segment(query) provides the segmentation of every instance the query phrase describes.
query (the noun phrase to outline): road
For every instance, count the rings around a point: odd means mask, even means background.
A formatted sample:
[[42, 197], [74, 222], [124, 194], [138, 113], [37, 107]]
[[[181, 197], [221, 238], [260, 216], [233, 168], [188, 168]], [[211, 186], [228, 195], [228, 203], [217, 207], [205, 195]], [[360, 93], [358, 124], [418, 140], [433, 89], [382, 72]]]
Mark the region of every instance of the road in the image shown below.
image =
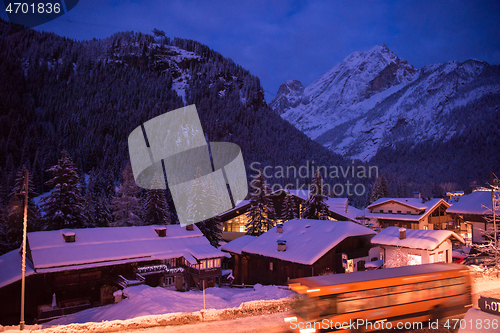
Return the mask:
[[[190, 333], [194, 332], [199, 333], [210, 333], [214, 332], [223, 333], [270, 333], [287, 332], [288, 328], [284, 321], [284, 318], [291, 316], [291, 312], [282, 312], [269, 315], [253, 316], [248, 317], [222, 321], [204, 323], [191, 325], [159, 327], [155, 328], [135, 330], [128, 330], [124, 332], [137, 333]], [[406, 331], [406, 333], [454, 333], [458, 331], [441, 327], [437, 329], [422, 328], [424, 329]], [[494, 289], [480, 293], [486, 296], [500, 298], [500, 289]], [[477, 300], [480, 295], [474, 294], [473, 299], [474, 307], [477, 307]], [[459, 319], [463, 318], [463, 315], [451, 317]]]
[[123, 332], [160, 333], [210, 333], [214, 332], [221, 333], [245, 333], [249, 332], [256, 333], [279, 333], [287, 331], [287, 326], [285, 325], [284, 318], [292, 314], [288, 312], [283, 312], [267, 315], [253, 316], [231, 320], [210, 322], [192, 325], [160, 327], [147, 329], [133, 330], [128, 330]]

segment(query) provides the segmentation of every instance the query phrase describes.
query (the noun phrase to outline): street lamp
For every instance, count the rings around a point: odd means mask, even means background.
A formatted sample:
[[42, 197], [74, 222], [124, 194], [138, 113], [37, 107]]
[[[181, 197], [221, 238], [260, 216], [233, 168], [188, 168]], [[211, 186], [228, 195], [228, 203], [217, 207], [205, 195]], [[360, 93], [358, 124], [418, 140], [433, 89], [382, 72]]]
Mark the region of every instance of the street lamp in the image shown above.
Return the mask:
[[26, 256], [26, 250], [27, 228], [27, 218], [28, 200], [28, 196], [29, 172], [27, 168], [25, 171], [24, 183], [21, 189], [21, 193], [16, 193], [15, 196], [21, 197], [24, 193], [24, 207], [23, 230], [22, 255], [22, 274], [21, 297], [21, 311], [20, 326], [20, 330], [23, 330], [25, 325], [24, 317], [25, 297], [25, 278]]

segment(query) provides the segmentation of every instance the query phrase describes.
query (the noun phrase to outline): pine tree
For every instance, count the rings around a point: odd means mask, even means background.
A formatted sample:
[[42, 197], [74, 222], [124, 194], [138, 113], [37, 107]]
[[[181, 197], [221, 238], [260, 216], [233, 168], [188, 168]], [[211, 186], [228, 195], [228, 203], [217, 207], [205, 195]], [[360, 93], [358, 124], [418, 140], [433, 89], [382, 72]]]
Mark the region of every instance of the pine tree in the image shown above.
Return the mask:
[[[170, 215], [167, 208], [167, 202], [166, 202], [164, 190], [158, 189], [147, 190], [147, 192], [145, 200], [144, 215], [143, 219], [145, 224], [159, 224], [157, 225], [171, 224]], [[160, 179], [156, 172], [152, 180], [153, 184], [160, 184]]]
[[52, 173], [53, 178], [45, 183], [48, 186], [53, 188], [52, 192], [46, 197], [42, 199], [42, 206], [45, 213], [46, 228], [50, 230], [55, 230], [65, 228], [78, 228], [83, 227], [84, 223], [83, 212], [83, 199], [80, 192], [79, 183], [79, 176], [71, 158], [66, 151], [62, 151], [62, 155], [57, 164], [47, 170]]
[[[8, 209], [7, 222], [7, 232], [10, 236], [9, 239], [18, 239], [15, 243], [17, 248], [17, 243], [21, 244], [22, 233], [24, 217], [24, 207], [22, 204], [21, 206]], [[35, 190], [35, 187], [32, 181], [32, 177], [30, 172], [28, 183], [28, 210], [27, 215], [28, 227], [28, 231], [36, 231], [41, 230], [41, 214], [39, 208], [32, 200], [39, 195]], [[9, 196], [9, 200], [13, 199], [15, 193], [20, 193], [24, 187], [26, 168], [23, 166], [22, 170], [18, 171], [13, 189]], [[20, 200], [23, 202], [24, 198]]]
[[258, 175], [255, 176], [251, 183], [252, 190], [250, 202], [251, 202], [251, 207], [246, 216], [250, 219], [250, 222], [246, 224], [247, 230], [246, 234], [251, 235], [258, 236], [270, 229], [274, 226], [275, 222], [274, 209], [272, 199], [269, 195], [269, 188], [267, 187], [263, 173], [260, 171]]
[[13, 249], [12, 247], [7, 240], [7, 232], [8, 228], [7, 223], [7, 207], [2, 203], [0, 203], [0, 255], [1, 255]]
[[281, 217], [283, 222], [290, 220], [295, 219], [298, 217], [297, 210], [297, 206], [293, 195], [291, 195], [289, 190], [288, 190], [283, 201], [282, 210], [282, 215]]
[[111, 178], [105, 173], [93, 170], [90, 175], [87, 186], [85, 181], [79, 186], [83, 189], [85, 189], [84, 204], [84, 209], [85, 225], [88, 227], [107, 227], [112, 225], [113, 221], [113, 216], [110, 209], [110, 193], [114, 192]]
[[222, 239], [222, 223], [221, 219], [217, 216], [214, 217], [196, 224], [205, 237], [207, 238], [211, 245], [218, 248]]
[[309, 199], [305, 202], [303, 210], [300, 218], [307, 219], [313, 219], [328, 220], [328, 207], [325, 202], [327, 198], [326, 194], [323, 180], [320, 172], [317, 170], [314, 176], [310, 189]]
[[381, 176], [377, 178], [373, 186], [372, 192], [370, 200], [370, 204], [381, 198], [385, 198], [389, 197], [389, 192], [388, 185], [386, 179], [382, 174]]
[[111, 225], [114, 226], [126, 226], [128, 221], [133, 221], [134, 225], [140, 225], [142, 222], [139, 216], [142, 215], [142, 209], [138, 195], [140, 190], [135, 183], [133, 173], [130, 164], [127, 164], [122, 173], [123, 181], [118, 190], [118, 196], [114, 197], [112, 201], [112, 208], [114, 220]]
[[112, 212], [111, 212], [109, 199], [103, 194], [97, 196], [95, 204], [95, 210], [94, 221], [93, 226], [98, 227], [107, 227], [112, 225], [114, 221]]

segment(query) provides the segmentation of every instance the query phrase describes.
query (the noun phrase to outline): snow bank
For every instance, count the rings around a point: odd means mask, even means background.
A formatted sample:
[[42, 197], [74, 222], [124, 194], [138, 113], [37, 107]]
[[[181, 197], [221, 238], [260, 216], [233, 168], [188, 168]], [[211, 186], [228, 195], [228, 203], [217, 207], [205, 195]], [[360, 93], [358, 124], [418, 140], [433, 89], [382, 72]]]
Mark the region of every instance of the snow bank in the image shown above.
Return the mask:
[[228, 320], [247, 316], [262, 315], [288, 311], [290, 310], [290, 300], [286, 299], [280, 300], [256, 301], [246, 302], [237, 307], [217, 310], [216, 309], [204, 310], [188, 313], [175, 313], [160, 315], [151, 315], [125, 320], [104, 321], [99, 323], [94, 322], [90, 322], [79, 324], [73, 324], [62, 326], [58, 326], [47, 328], [37, 331], [41, 333], [70, 333], [93, 332], [114, 332], [118, 331], [163, 326], [185, 325], [211, 321]]
[[[124, 288], [123, 294], [126, 298], [119, 303], [85, 310], [56, 319], [44, 324], [44, 327], [55, 325], [65, 325], [75, 323], [102, 322], [102, 321], [125, 320], [141, 316], [162, 315], [169, 313], [181, 313], [197, 311], [203, 308], [203, 295], [201, 291], [180, 292], [171, 290], [167, 290], [160, 287], [155, 288], [143, 285]], [[292, 296], [294, 292], [275, 286], [259, 286], [254, 289], [218, 288], [206, 288], [205, 304], [207, 309], [224, 309], [242, 306], [248, 307], [248, 301], [264, 301], [282, 299]], [[193, 319], [184, 319], [190, 321]]]

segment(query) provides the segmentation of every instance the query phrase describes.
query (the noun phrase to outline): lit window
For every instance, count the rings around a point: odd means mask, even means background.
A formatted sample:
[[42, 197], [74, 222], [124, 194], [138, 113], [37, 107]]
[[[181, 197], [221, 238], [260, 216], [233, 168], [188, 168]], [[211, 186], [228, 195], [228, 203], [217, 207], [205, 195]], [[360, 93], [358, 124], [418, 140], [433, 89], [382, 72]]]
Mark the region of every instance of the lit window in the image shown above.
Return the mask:
[[207, 261], [207, 267], [208, 269], [213, 268], [213, 261], [214, 260], [210, 259], [208, 260]]
[[420, 265], [422, 263], [420, 255], [415, 255], [409, 254], [408, 256], [409, 260], [408, 261], [408, 265]]
[[273, 262], [270, 262], [269, 265], [269, 270], [272, 271], [273, 271]]

